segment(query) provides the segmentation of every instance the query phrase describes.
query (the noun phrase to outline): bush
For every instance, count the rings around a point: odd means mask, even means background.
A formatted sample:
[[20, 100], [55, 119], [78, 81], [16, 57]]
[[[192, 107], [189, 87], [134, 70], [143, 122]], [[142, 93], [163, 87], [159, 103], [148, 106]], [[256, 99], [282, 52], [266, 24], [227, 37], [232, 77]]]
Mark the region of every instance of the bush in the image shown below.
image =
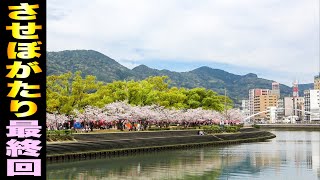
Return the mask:
[[47, 131], [46, 134], [47, 134], [46, 137], [47, 141], [60, 141], [73, 140], [72, 131], [70, 130], [55, 130], [51, 131]]
[[163, 128], [155, 127], [151, 127], [153, 128], [148, 128], [149, 131], [157, 131], [166, 130], [170, 130], [170, 128]]
[[221, 133], [222, 131], [222, 130], [219, 126], [215, 125], [211, 125], [213, 126], [202, 126], [202, 130], [203, 129], [205, 133], [209, 134], [216, 133]]
[[197, 127], [187, 127], [181, 126], [178, 126], [170, 128], [173, 130], [186, 130], [197, 129]]
[[259, 129], [260, 129], [260, 126], [255, 124], [253, 124], [252, 127]]
[[228, 132], [229, 133], [239, 132], [240, 128], [239, 126], [224, 126], [222, 129], [220, 126], [216, 125], [211, 125], [213, 126], [204, 126], [200, 127], [204, 130], [204, 132], [209, 134], [216, 133]]
[[225, 126], [224, 129], [225, 132], [238, 132], [240, 129], [240, 127], [236, 126]]

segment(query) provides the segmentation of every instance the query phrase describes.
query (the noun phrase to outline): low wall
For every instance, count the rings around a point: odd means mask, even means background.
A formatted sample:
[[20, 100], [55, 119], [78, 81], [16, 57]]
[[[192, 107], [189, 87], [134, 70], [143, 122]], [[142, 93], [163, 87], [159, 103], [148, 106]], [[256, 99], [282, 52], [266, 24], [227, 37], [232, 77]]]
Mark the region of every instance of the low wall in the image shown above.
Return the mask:
[[[193, 133], [196, 131], [190, 131], [182, 133], [180, 132], [171, 132], [171, 137], [166, 134], [166, 130], [161, 132], [157, 132], [157, 136], [150, 137], [150, 135], [156, 135], [155, 132], [119, 133], [120, 137], [116, 137], [116, 133], [96, 134], [94, 135], [88, 134], [96, 140], [90, 141], [79, 140], [79, 142], [65, 143], [51, 143], [47, 144], [47, 162], [58, 162], [63, 161], [87, 159], [103, 157], [126, 155], [134, 153], [138, 153], [171, 149], [189, 148], [212, 145], [216, 145], [231, 144], [247, 142], [262, 141], [276, 137], [275, 135], [266, 131], [255, 131], [226, 134], [206, 135], [202, 136], [190, 134], [187, 133]], [[132, 136], [127, 137], [122, 134], [131, 134]], [[84, 138], [84, 134], [76, 137]], [[111, 140], [110, 137], [116, 138]], [[127, 139], [120, 139], [124, 137]]]
[[285, 129], [302, 130], [311, 129], [320, 130], [320, 124], [256, 124], [262, 128], [271, 128], [276, 129], [274, 128]]

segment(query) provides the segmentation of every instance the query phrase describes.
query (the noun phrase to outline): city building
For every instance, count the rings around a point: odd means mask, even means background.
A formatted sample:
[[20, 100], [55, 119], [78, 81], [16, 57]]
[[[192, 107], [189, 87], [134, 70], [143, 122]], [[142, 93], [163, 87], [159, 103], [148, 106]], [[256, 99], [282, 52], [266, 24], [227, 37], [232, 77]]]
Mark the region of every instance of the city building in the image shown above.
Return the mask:
[[297, 119], [298, 121], [302, 121], [304, 118], [304, 97], [284, 97], [284, 117], [295, 116], [299, 117]]
[[269, 107], [266, 109], [270, 111], [266, 114], [266, 118], [268, 121], [268, 123], [276, 123], [278, 118], [277, 115], [277, 107]]
[[314, 89], [316, 90], [320, 90], [320, 74], [314, 77]]
[[[252, 115], [256, 114], [258, 114], [253, 117], [252, 116], [251, 120], [260, 120], [267, 121], [270, 123], [276, 123], [276, 122], [278, 118], [283, 116], [284, 114], [284, 110], [278, 107], [283, 107], [283, 101], [279, 101], [280, 95], [280, 84], [277, 82], [273, 82], [272, 85], [272, 89], [250, 89], [249, 92], [249, 102], [248, 100], [249, 108], [249, 114]], [[268, 112], [263, 112], [266, 111]]]
[[304, 120], [305, 116], [305, 101], [304, 97], [299, 97], [295, 99], [294, 108], [295, 106], [294, 115], [297, 116], [298, 116], [298, 119], [296, 120], [300, 121], [304, 121], [305, 119]]
[[312, 122], [313, 121], [320, 121], [320, 90], [306, 90], [304, 91], [304, 95], [305, 103], [304, 101], [305, 113], [305, 120], [308, 121]]
[[274, 82], [272, 83], [272, 87], [271, 94], [273, 95], [277, 95], [279, 99], [280, 97], [280, 84], [278, 82]]
[[241, 106], [241, 110], [249, 110], [249, 100], [244, 100], [240, 101], [242, 102]]
[[250, 116], [250, 115], [249, 100], [244, 100], [240, 101], [242, 102], [241, 106], [241, 110], [242, 114], [246, 117]]
[[278, 99], [277, 104], [277, 121], [280, 122], [281, 122], [281, 121], [284, 117], [285, 112], [284, 105], [284, 99]]
[[[254, 98], [254, 114], [265, 111], [270, 110], [267, 108], [272, 107], [276, 107], [277, 105], [278, 100], [278, 96], [276, 95], [266, 94], [268, 95], [259, 95]], [[254, 119], [257, 120], [263, 120], [270, 121], [269, 117], [267, 117], [268, 112], [266, 112], [256, 115]]]
[[264, 95], [268, 95], [272, 93], [271, 92], [269, 89], [250, 89], [249, 92], [249, 107], [250, 115], [251, 115], [255, 114], [255, 106], [254, 108], [255, 101], [254, 103], [255, 97], [256, 97]]
[[294, 115], [293, 114], [293, 103], [294, 105], [293, 101], [293, 97], [284, 97], [284, 115], [285, 117], [290, 116]]

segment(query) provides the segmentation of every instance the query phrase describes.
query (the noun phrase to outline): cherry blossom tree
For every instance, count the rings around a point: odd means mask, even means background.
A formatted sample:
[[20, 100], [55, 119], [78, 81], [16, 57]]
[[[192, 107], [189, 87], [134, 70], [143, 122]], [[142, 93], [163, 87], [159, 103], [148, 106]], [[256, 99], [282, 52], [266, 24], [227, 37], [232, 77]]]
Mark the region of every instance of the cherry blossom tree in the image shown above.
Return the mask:
[[[193, 109], [180, 109], [180, 110], [164, 108], [164, 107], [156, 105], [144, 106], [133, 106], [124, 101], [119, 102], [115, 102], [108, 104], [102, 108], [87, 106], [81, 112], [77, 110], [73, 111], [74, 116], [73, 120], [80, 122], [87, 121], [94, 122], [101, 121], [105, 123], [117, 124], [116, 125], [118, 129], [123, 129], [125, 123], [137, 124], [135, 123], [141, 124], [145, 126], [156, 125], [162, 127], [164, 126], [167, 127], [171, 124], [178, 124], [182, 125], [186, 127], [200, 125], [200, 124], [204, 125], [217, 124], [221, 121], [228, 123], [242, 123], [244, 118], [240, 110], [234, 109], [230, 109], [223, 113], [217, 111], [211, 110], [205, 110], [201, 108]], [[53, 127], [53, 129], [56, 129], [57, 124], [65, 122], [70, 120], [70, 116], [59, 114], [53, 114], [47, 113], [47, 126]]]

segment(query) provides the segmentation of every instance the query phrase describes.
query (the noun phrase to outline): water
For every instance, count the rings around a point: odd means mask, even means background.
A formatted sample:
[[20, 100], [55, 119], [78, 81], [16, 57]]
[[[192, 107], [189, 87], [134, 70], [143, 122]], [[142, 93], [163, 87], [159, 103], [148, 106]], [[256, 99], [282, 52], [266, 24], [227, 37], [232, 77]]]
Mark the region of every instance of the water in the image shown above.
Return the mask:
[[320, 179], [320, 131], [283, 131], [269, 130], [278, 136], [268, 142], [248, 143], [237, 145], [214, 147], [209, 147], [186, 150], [167, 151], [154, 153], [111, 158], [112, 159], [103, 159], [54, 164], [47, 165], [47, 179], [63, 179], [94, 180], [103, 179], [107, 180], [130, 179], [153, 180], [162, 179], [204, 179], [208, 180], [217, 179], [240, 179], [293, 180], [295, 179], [312, 180]]

